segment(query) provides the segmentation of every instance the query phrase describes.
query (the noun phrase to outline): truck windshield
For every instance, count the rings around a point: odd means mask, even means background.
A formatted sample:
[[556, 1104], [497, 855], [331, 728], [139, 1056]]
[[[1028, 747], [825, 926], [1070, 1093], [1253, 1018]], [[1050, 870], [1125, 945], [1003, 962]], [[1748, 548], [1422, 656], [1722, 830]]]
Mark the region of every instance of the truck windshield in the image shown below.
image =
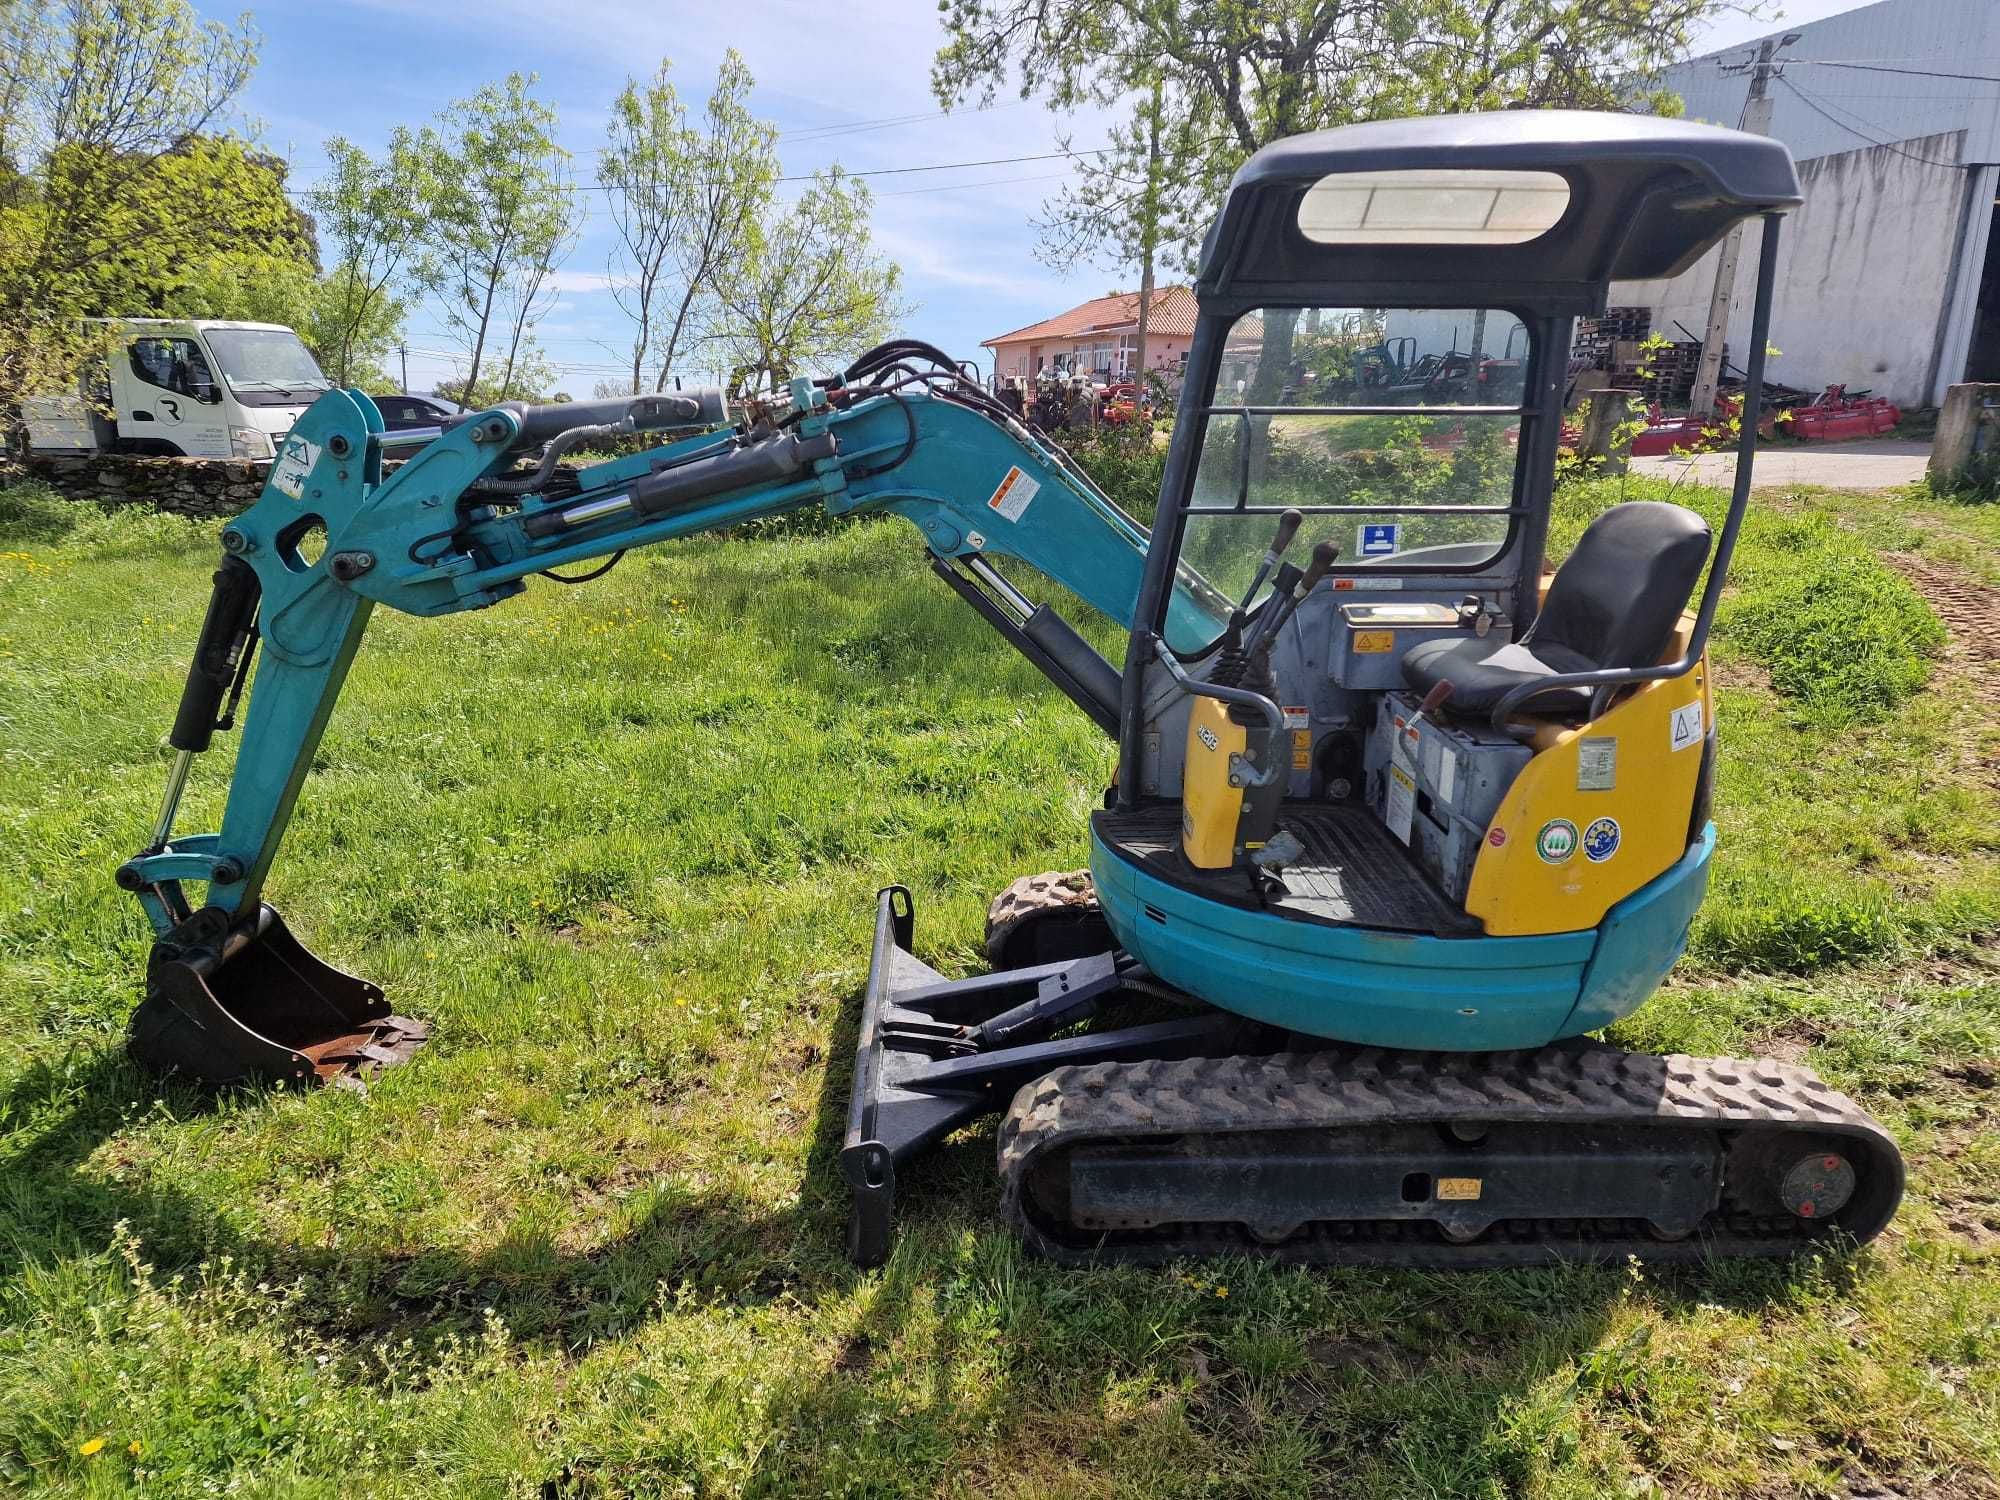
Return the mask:
[[[1311, 308], [1262, 309], [1237, 318], [1227, 338], [1214, 397], [1208, 407], [1179, 560], [1227, 595], [1254, 608], [1259, 596], [1245, 598], [1282, 509], [1295, 506], [1307, 516], [1288, 557], [1302, 565], [1315, 543], [1331, 539], [1342, 548], [1338, 570], [1432, 568], [1471, 572], [1499, 555], [1509, 535], [1528, 352], [1527, 331], [1514, 314], [1496, 309]], [[1169, 627], [1169, 644], [1182, 653], [1202, 650], [1210, 641], [1186, 639]]]
[[309, 396], [330, 388], [330, 383], [297, 335], [288, 329], [207, 328], [202, 332], [232, 392], [293, 392]]

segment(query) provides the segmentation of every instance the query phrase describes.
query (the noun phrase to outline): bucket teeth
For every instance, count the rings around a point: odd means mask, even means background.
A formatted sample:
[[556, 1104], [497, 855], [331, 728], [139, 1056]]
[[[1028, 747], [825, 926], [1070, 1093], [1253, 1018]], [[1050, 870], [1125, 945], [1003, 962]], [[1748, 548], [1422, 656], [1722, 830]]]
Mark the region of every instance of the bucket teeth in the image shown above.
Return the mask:
[[148, 969], [147, 996], [131, 1018], [129, 1050], [149, 1071], [180, 1074], [215, 1086], [246, 1082], [358, 1084], [382, 1069], [407, 1061], [429, 1038], [426, 1024], [391, 1014], [381, 989], [320, 960], [300, 943], [273, 908], [263, 906], [249, 919], [234, 922], [217, 908], [206, 908], [156, 944]]

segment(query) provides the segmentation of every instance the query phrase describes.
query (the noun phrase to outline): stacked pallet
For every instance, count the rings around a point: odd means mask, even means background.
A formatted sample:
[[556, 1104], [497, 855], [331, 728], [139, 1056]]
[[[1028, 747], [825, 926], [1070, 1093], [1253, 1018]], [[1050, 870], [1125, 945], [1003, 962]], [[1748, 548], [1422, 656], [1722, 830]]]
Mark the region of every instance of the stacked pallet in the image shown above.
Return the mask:
[[1647, 337], [1651, 324], [1651, 310], [1644, 307], [1609, 307], [1601, 317], [1579, 319], [1573, 344], [1572, 366], [1616, 372], [1620, 344], [1635, 345]]
[[[1702, 346], [1699, 341], [1672, 342], [1646, 351], [1633, 371], [1638, 388], [1644, 390], [1649, 399], [1665, 405], [1683, 404], [1689, 399], [1699, 368]], [[1725, 343], [1723, 353], [1726, 363], [1728, 350]]]

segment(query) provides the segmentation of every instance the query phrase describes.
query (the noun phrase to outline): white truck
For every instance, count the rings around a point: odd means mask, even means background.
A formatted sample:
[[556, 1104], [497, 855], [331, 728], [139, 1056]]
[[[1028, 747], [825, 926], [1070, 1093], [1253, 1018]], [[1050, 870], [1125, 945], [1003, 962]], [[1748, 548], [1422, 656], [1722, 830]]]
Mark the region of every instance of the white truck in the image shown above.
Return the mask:
[[102, 344], [85, 361], [76, 394], [33, 397], [22, 404], [31, 452], [47, 454], [119, 453], [269, 461], [294, 422], [330, 384], [295, 331], [281, 325], [235, 321], [126, 318], [90, 321]]

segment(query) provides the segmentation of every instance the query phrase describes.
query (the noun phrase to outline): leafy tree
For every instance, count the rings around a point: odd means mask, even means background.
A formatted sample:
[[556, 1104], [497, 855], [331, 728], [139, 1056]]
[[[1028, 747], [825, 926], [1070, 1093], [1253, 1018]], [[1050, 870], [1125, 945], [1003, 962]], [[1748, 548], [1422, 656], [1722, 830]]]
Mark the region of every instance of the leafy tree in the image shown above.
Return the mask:
[[900, 301], [901, 269], [875, 252], [868, 223], [872, 199], [867, 186], [835, 168], [816, 174], [812, 184], [791, 208], [766, 225], [739, 264], [724, 268], [717, 292], [727, 323], [716, 335], [738, 379], [753, 385], [767, 379], [778, 384], [881, 340], [906, 310]]
[[[501, 357], [508, 368], [500, 387], [504, 394], [514, 384], [522, 334], [543, 285], [573, 237], [577, 208], [569, 177], [569, 154], [554, 141], [555, 110], [532, 96], [533, 75], [515, 74], [447, 107], [437, 126], [424, 128], [415, 139], [415, 150], [429, 161], [422, 204], [429, 232], [419, 274], [437, 299], [445, 324], [467, 350], [466, 386], [478, 391], [490, 358]], [[505, 337], [508, 353], [499, 356], [495, 346]]]
[[526, 332], [549, 311], [555, 300], [553, 273], [574, 247], [580, 230], [573, 222], [565, 226], [557, 238], [538, 247], [535, 255], [522, 257], [504, 290], [503, 303], [507, 344], [499, 387], [505, 400], [515, 391], [517, 377], [525, 381], [531, 368], [538, 372], [536, 383], [547, 384], [547, 377], [538, 374], [545, 366], [539, 347]]
[[438, 395], [474, 411], [488, 409], [508, 400], [542, 403], [566, 401], [569, 397], [553, 389], [556, 377], [552, 369], [541, 359], [539, 352], [529, 340], [519, 352], [510, 387], [504, 387], [500, 380], [491, 378], [476, 385], [459, 376], [437, 382], [434, 389]]
[[434, 193], [423, 153], [407, 130], [394, 130], [385, 157], [379, 161], [338, 135], [327, 142], [328, 170], [306, 198], [329, 261], [328, 276], [316, 287], [307, 323], [297, 325], [336, 384], [350, 385], [358, 370], [380, 362], [401, 321], [402, 305], [390, 289], [420, 253], [423, 227], [419, 204]]
[[[1140, 276], [1133, 368], [1135, 381], [1146, 377], [1157, 268], [1162, 246], [1163, 173], [1173, 151], [1168, 142], [1174, 131], [1185, 132], [1187, 122], [1166, 119], [1164, 79], [1156, 73], [1144, 87], [1135, 122], [1126, 122], [1141, 168], [1136, 180], [1118, 176], [1119, 168], [1103, 165], [1095, 155], [1077, 154], [1072, 158], [1080, 178], [1044, 204], [1038, 257], [1060, 271], [1085, 261], [1120, 267], [1138, 263]], [[1074, 150], [1070, 137], [1059, 137], [1063, 151]]]
[[252, 245], [262, 231], [284, 237], [297, 228], [296, 216], [214, 216], [210, 192], [248, 159], [239, 143], [204, 142], [247, 82], [255, 63], [257, 39], [246, 20], [232, 26], [202, 20], [185, 0], [17, 0], [0, 11], [0, 336], [0, 424], [13, 430], [25, 395], [66, 383], [81, 347], [80, 319], [91, 314], [140, 311], [146, 295], [160, 295], [201, 249], [215, 250], [225, 238]]
[[[1182, 264], [1190, 263], [1236, 167], [1260, 146], [1287, 135], [1360, 120], [1518, 106], [1678, 110], [1678, 101], [1652, 83], [1663, 66], [1685, 55], [1702, 22], [1724, 11], [1756, 10], [1733, 0], [1258, 0], [943, 0], [947, 41], [933, 62], [933, 89], [944, 106], [992, 99], [1010, 80], [1024, 97], [1042, 97], [1058, 110], [1127, 100], [1160, 88], [1164, 112], [1143, 110], [1110, 130], [1109, 149], [1079, 159], [1080, 179], [1060, 215], [1130, 215], [1135, 192], [1157, 185], [1160, 242]], [[1164, 170], [1149, 174], [1150, 121], [1157, 113]]]
[[630, 77], [613, 103], [606, 144], [599, 155], [597, 178], [607, 194], [607, 206], [616, 237], [610, 260], [613, 298], [633, 323], [629, 393], [640, 393], [645, 363], [652, 349], [659, 303], [683, 226], [691, 180], [690, 143], [683, 110], [669, 77], [669, 65], [664, 59], [644, 89]]
[[753, 78], [733, 49], [725, 57], [699, 126], [689, 124], [663, 63], [643, 89], [631, 79], [615, 102], [598, 171], [617, 235], [611, 264], [614, 297], [633, 322], [631, 392], [643, 390], [648, 360], [653, 362], [652, 388], [663, 391], [675, 361], [698, 324], [702, 303], [713, 299], [720, 271], [748, 254], [777, 176], [774, 129], [752, 117], [746, 104]]
[[[314, 276], [319, 266], [314, 223], [294, 206], [286, 190], [286, 163], [236, 139], [204, 137], [163, 156], [131, 180], [119, 204], [105, 215], [102, 225], [116, 238], [119, 247], [95, 262], [83, 282], [91, 289], [92, 310], [109, 315], [147, 315], [186, 301], [184, 289], [204, 281], [253, 282], [261, 276]], [[229, 306], [210, 306], [186, 314], [213, 317], [249, 316]]]

